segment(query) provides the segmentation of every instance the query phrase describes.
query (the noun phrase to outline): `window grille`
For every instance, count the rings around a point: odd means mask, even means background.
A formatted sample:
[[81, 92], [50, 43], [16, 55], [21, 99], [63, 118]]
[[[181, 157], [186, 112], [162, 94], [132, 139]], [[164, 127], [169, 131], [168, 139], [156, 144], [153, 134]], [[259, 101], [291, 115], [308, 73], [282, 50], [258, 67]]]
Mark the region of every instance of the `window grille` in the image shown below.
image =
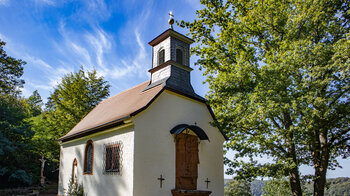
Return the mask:
[[160, 65], [164, 63], [165, 59], [164, 60], [165, 56], [164, 58], [165, 54], [165, 50], [163, 49], [159, 51], [158, 56], [158, 65]]
[[85, 149], [84, 166], [84, 174], [92, 174], [93, 168], [93, 155], [94, 157], [93, 150], [93, 142], [90, 140], [89, 140], [86, 145]]
[[122, 155], [121, 146], [122, 148], [121, 142], [116, 142], [112, 143], [106, 144], [104, 146], [104, 173], [107, 174], [120, 174], [121, 170], [121, 165], [122, 161], [121, 160], [122, 158], [121, 153]]
[[181, 49], [176, 49], [176, 62], [180, 64], [183, 64], [183, 53]]

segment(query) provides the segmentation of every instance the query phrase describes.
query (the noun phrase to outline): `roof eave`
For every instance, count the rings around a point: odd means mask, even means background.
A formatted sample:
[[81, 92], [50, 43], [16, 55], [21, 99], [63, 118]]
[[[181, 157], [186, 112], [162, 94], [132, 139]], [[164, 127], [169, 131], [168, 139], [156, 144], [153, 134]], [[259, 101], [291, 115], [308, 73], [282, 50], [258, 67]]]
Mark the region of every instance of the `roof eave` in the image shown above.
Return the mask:
[[111, 128], [122, 125], [127, 123], [130, 118], [130, 115], [127, 115], [127, 116], [105, 123], [104, 124], [93, 127], [77, 133], [59, 138], [57, 141], [61, 142], [65, 142], [82, 137], [105, 130]]
[[148, 43], [149, 45], [153, 46], [159, 43], [164, 40], [170, 36], [172, 36], [185, 42], [186, 43], [190, 44], [194, 43], [194, 40], [187, 37], [178, 32], [173, 30], [174, 29], [168, 29]]

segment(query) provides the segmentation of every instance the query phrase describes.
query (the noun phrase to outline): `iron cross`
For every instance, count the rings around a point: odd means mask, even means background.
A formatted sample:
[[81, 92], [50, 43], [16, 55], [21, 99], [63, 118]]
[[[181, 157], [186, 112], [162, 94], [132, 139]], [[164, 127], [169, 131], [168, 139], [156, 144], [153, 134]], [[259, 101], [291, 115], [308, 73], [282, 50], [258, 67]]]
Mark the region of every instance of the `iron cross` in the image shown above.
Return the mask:
[[160, 188], [162, 188], [162, 181], [165, 180], [162, 176], [161, 174], [159, 179], [158, 177], [158, 179], [160, 182]]
[[206, 184], [206, 187], [208, 190], [208, 186], [211, 181], [208, 180], [208, 177], [205, 182], [206, 182], [207, 186]]

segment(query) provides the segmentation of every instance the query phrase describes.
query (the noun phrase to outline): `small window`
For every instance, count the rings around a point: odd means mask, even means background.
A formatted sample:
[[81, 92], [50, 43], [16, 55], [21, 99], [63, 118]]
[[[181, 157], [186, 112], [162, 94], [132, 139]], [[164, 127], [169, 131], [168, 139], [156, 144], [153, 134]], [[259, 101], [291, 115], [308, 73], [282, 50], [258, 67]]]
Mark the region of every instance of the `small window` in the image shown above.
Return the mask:
[[176, 49], [176, 62], [180, 64], [183, 64], [183, 53], [181, 49]]
[[163, 49], [159, 51], [158, 54], [158, 65], [160, 65], [164, 63], [165, 50]]
[[75, 175], [76, 170], [74, 169], [76, 168], [78, 163], [76, 157], [73, 161], [72, 170], [72, 181], [74, 184], [76, 176]]
[[121, 168], [121, 145], [118, 141], [118, 143], [116, 143], [105, 145], [105, 172], [120, 172]]
[[92, 174], [93, 168], [93, 158], [94, 154], [93, 149], [93, 142], [90, 140], [89, 140], [86, 145], [85, 150], [84, 167], [84, 174]]

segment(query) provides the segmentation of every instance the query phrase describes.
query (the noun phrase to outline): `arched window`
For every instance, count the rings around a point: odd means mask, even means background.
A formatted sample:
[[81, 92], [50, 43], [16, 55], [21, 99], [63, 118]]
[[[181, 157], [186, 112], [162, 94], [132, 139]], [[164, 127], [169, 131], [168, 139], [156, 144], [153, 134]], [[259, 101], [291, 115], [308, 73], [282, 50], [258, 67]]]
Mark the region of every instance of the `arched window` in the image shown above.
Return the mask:
[[93, 172], [93, 164], [94, 150], [93, 143], [90, 139], [86, 144], [85, 150], [84, 163], [84, 174], [92, 174]]
[[76, 157], [73, 161], [72, 170], [72, 181], [74, 184], [76, 176], [75, 175], [75, 170], [76, 172], [75, 168], [76, 168], [78, 163]]
[[183, 53], [181, 49], [176, 49], [176, 62], [180, 64], [183, 64]]
[[160, 65], [164, 63], [165, 59], [164, 60], [165, 56], [165, 51], [166, 50], [162, 49], [158, 52], [158, 65]]

